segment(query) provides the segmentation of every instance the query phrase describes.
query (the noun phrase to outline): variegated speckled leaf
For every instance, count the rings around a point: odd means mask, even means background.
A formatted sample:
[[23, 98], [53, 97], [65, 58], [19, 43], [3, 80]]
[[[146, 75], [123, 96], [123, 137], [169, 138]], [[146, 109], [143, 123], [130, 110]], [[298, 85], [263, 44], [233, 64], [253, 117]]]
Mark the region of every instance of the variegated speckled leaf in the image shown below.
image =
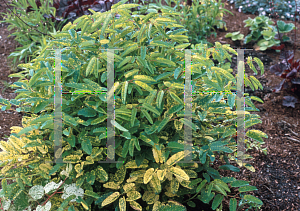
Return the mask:
[[102, 202], [101, 206], [103, 207], [114, 202], [115, 201], [119, 198], [120, 194], [119, 192], [114, 192], [114, 193], [110, 195]]
[[184, 170], [181, 169], [176, 167], [170, 167], [170, 169], [169, 169], [171, 173], [173, 173], [176, 177], [180, 177], [179, 178], [184, 180], [188, 180], [190, 179], [189, 177]]
[[145, 172], [143, 180], [144, 184], [146, 184], [152, 179], [154, 171], [154, 168], [150, 168]]

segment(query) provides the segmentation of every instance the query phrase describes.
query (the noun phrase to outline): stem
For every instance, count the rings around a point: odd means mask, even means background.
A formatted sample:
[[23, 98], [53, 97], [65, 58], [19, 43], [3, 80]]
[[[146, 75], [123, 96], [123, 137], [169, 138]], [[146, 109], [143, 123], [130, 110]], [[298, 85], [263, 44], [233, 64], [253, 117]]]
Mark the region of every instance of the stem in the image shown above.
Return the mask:
[[[54, 194], [58, 193], [58, 189], [64, 184], [68, 177], [66, 177], [62, 183], [52, 195], [41, 205], [44, 206], [47, 202]], [[61, 193], [60, 191], [59, 193]]]

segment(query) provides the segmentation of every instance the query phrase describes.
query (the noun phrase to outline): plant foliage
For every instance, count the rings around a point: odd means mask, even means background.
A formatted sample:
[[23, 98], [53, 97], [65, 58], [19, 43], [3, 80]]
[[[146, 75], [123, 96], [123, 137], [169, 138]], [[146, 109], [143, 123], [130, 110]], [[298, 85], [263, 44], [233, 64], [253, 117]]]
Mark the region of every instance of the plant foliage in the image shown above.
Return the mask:
[[[234, 109], [235, 105], [235, 94], [229, 90], [236, 90], [236, 77], [231, 74], [230, 63], [224, 63], [226, 58], [231, 59], [229, 52], [236, 53], [231, 47], [216, 42], [214, 48], [209, 48], [205, 45], [193, 45], [192, 84], [194, 90], [201, 93], [193, 97], [192, 112], [193, 121], [185, 123], [184, 114], [185, 53], [180, 50], [190, 45], [187, 35], [181, 32], [182, 25], [176, 23], [177, 14], [172, 12], [150, 13], [146, 15], [130, 15], [130, 9], [139, 6], [138, 4], [124, 4], [124, 0], [112, 6], [111, 10], [103, 13], [90, 10], [93, 14], [81, 16], [72, 23], [65, 25], [61, 32], [53, 33], [54, 39], [49, 42], [30, 63], [19, 65], [24, 71], [10, 76], [21, 78], [13, 84], [19, 88], [15, 91], [20, 94], [13, 100], [0, 99], [3, 110], [10, 109], [11, 105], [16, 105], [18, 110], [29, 113], [31, 117], [23, 117], [22, 127], [13, 127], [8, 142], [0, 141], [0, 148], [2, 189], [0, 193], [5, 206], [12, 210], [36, 209], [53, 210], [126, 210], [130, 207], [135, 210], [186, 210], [186, 203], [195, 199], [211, 205], [213, 209], [222, 209], [222, 199], [232, 192], [232, 187], [239, 187], [240, 200], [230, 201], [230, 208], [237, 209], [237, 202], [258, 208], [263, 204], [260, 199], [244, 193], [255, 189], [247, 182], [237, 180], [232, 177], [223, 177], [212, 166], [217, 154], [227, 163], [219, 168], [238, 172], [240, 166], [254, 171], [252, 166], [235, 160], [236, 144], [234, 138], [237, 113]], [[62, 158], [66, 163], [44, 163], [54, 159], [54, 105], [54, 53], [47, 49], [55, 47], [61, 48], [62, 70], [61, 84], [64, 92], [70, 92], [62, 96]], [[114, 53], [114, 61], [115, 121], [110, 122], [115, 126], [115, 158], [122, 163], [97, 163], [105, 160], [107, 153], [106, 145], [107, 115], [107, 49], [122, 48]], [[193, 129], [191, 157], [201, 163], [178, 163], [185, 157], [183, 124]], [[249, 113], [257, 110], [249, 97], [245, 98], [245, 128], [261, 123], [258, 115]], [[249, 130], [246, 136], [253, 139], [268, 138], [262, 131]], [[248, 57], [248, 65], [257, 73], [252, 63], [252, 59]], [[264, 69], [261, 60], [255, 59], [263, 73]], [[250, 83], [262, 84], [253, 79], [248, 79]], [[237, 163], [239, 168], [230, 164], [230, 160]], [[210, 56], [220, 62], [216, 66]], [[7, 185], [7, 180], [12, 180], [12, 184]], [[212, 94], [202, 94], [207, 90]], [[75, 32], [84, 25], [83, 30]], [[249, 159], [250, 155], [245, 155], [245, 159]], [[116, 18], [117, 13], [122, 16]], [[191, 198], [186, 194], [193, 194]]]

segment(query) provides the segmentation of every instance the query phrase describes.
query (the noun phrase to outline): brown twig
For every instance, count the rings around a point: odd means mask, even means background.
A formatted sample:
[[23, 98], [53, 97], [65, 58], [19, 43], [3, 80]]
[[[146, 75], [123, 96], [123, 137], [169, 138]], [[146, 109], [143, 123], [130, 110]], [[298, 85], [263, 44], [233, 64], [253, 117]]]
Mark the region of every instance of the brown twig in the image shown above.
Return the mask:
[[264, 186], [271, 192], [272, 192], [273, 195], [274, 193], [270, 188], [265, 185], [262, 186]]
[[299, 142], [300, 144], [300, 140], [295, 139], [290, 137], [286, 137], [287, 139], [295, 141], [295, 142]]
[[20, 18], [17, 14], [12, 11], [8, 5], [5, 0], [4, 0], [4, 4], [5, 3], [7, 8], [17, 17], [25, 24], [29, 27], [31, 28], [29, 29], [33, 29], [38, 32], [44, 35], [49, 36], [54, 39], [54, 37], [53, 36], [42, 32], [34, 28], [33, 28]]

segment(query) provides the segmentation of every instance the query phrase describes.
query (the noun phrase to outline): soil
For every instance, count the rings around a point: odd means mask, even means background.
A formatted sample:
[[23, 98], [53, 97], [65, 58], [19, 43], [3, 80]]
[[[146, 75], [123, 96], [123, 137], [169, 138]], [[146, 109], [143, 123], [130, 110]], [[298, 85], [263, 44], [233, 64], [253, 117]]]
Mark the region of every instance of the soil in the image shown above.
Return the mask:
[[[299, 157], [300, 141], [300, 103], [296, 104], [295, 108], [282, 106], [282, 101], [283, 97], [291, 94], [284, 91], [277, 93], [270, 91], [281, 82], [281, 78], [270, 73], [269, 69], [271, 65], [275, 64], [279, 61], [279, 54], [274, 50], [258, 51], [254, 50], [252, 51], [245, 51], [245, 59], [249, 54], [253, 57], [257, 57], [263, 61], [265, 68], [265, 72], [261, 77], [260, 72], [256, 77], [262, 84], [265, 89], [254, 91], [245, 88], [245, 92], [259, 97], [264, 100], [264, 104], [254, 101], [254, 103], [261, 112], [250, 112], [260, 115], [262, 123], [253, 126], [248, 129], [257, 129], [262, 131], [268, 135], [268, 138], [264, 139], [265, 144], [262, 148], [267, 147], [268, 152], [267, 156], [255, 150], [249, 150], [248, 152], [254, 159], [250, 162], [255, 169], [255, 173], [244, 168], [238, 173], [220, 170], [220, 174], [224, 176], [232, 176], [240, 180], [246, 180], [250, 182], [250, 185], [256, 186], [258, 190], [252, 192], [255, 196], [262, 200], [264, 204], [260, 210], [270, 210], [274, 211], [285, 210], [300, 210], [300, 161]], [[232, 48], [240, 48], [255, 49], [253, 45], [244, 45], [240, 42], [234, 42], [229, 38], [225, 38], [225, 33], [239, 31], [246, 36], [250, 32], [248, 28], [244, 28], [244, 20], [255, 17], [259, 14], [248, 14], [240, 13], [234, 7], [234, 5], [222, 0], [226, 9], [232, 12], [234, 16], [229, 14], [224, 16], [223, 19], [226, 23], [227, 31], [217, 29], [217, 37], [212, 36], [208, 38], [209, 42], [213, 43], [217, 41], [223, 44], [229, 43]], [[13, 32], [7, 30], [7, 25], [0, 23], [0, 80], [6, 81], [10, 84], [14, 83], [19, 78], [11, 78], [7, 76], [17, 70], [16, 67], [10, 67], [11, 61], [7, 59], [8, 55], [15, 50], [17, 44], [12, 37], [7, 36]], [[22, 115], [15, 111], [4, 111], [0, 110], [0, 140], [6, 141], [10, 133], [10, 126], [21, 126]], [[17, 94], [10, 88], [5, 89], [5, 85], [0, 82], [0, 94], [3, 98], [10, 99], [16, 98]], [[300, 36], [295, 40], [292, 32], [288, 34], [292, 39], [291, 43], [287, 45], [287, 50], [293, 50], [292, 43], [298, 43], [297, 49], [295, 54], [295, 58], [300, 58], [299, 43]], [[223, 200], [228, 202], [231, 197], [238, 193], [234, 188], [233, 191]], [[202, 205], [198, 204], [197, 209], [188, 208], [188, 210], [210, 210]], [[254, 75], [246, 64], [245, 72], [249, 75]], [[218, 160], [213, 168], [217, 169], [222, 163]], [[299, 22], [297, 22], [297, 34], [300, 35], [300, 28]], [[236, 72], [236, 63], [232, 62], [232, 67]], [[5, 12], [5, 7], [0, 6], [0, 12]], [[223, 206], [223, 210], [228, 210], [228, 203]]]

